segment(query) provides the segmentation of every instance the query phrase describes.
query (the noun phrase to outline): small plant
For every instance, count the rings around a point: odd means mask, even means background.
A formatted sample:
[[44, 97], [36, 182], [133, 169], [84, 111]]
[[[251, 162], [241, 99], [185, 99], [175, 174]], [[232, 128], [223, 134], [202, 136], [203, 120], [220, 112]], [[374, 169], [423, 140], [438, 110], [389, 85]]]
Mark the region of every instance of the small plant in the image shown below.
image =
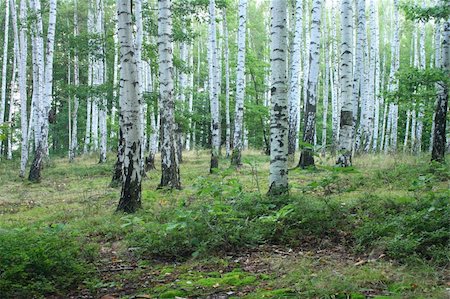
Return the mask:
[[62, 225], [56, 225], [44, 230], [27, 229], [0, 230], [0, 293], [3, 298], [27, 298], [45, 296], [56, 292], [60, 294], [83, 281], [92, 270], [92, 266], [86, 262], [85, 258], [93, 255], [92, 248], [84, 248], [69, 234], [65, 231]]

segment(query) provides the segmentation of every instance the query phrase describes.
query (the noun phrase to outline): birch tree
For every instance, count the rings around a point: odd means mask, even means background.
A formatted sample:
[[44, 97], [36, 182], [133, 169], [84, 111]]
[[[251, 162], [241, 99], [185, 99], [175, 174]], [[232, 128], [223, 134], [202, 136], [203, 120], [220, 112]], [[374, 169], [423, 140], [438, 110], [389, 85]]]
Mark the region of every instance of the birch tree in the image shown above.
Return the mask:
[[44, 52], [43, 29], [40, 0], [32, 0], [32, 8], [35, 14], [34, 49], [36, 60], [34, 67], [36, 67], [38, 86], [37, 96], [35, 99], [35, 123], [34, 127], [36, 144], [35, 147], [34, 159], [31, 167], [28, 179], [34, 182], [40, 181], [41, 175], [41, 171], [43, 164], [43, 159], [47, 157], [48, 153], [48, 141], [49, 115], [52, 99], [53, 77], [53, 65], [54, 41], [56, 22], [56, 0], [49, 0], [49, 20], [46, 41], [45, 64], [44, 61]]
[[173, 77], [173, 44], [172, 21], [172, 0], [158, 0], [158, 42], [160, 94], [161, 106], [160, 105], [161, 121], [161, 166], [162, 172], [161, 181], [159, 187], [181, 188], [179, 167], [177, 158], [176, 143], [174, 132], [175, 128], [175, 115]]
[[[95, 28], [94, 32], [96, 36], [97, 40], [94, 57], [93, 82], [93, 86], [98, 88], [105, 83], [105, 64], [104, 41], [104, 5], [103, 0], [96, 0]], [[99, 163], [106, 163], [107, 139], [107, 98], [105, 94], [101, 93], [99, 97], [94, 98], [93, 120], [92, 125], [93, 129], [97, 132], [97, 124], [98, 126], [99, 133], [94, 133], [94, 148], [96, 143], [99, 143], [100, 156]]]
[[[432, 160], [443, 162], [445, 158], [446, 138], [446, 128], [448, 104], [448, 99], [449, 87], [443, 82], [439, 82], [437, 85], [437, 100], [435, 112], [435, 121], [432, 154]], [[446, 20], [442, 25], [442, 45], [441, 60], [440, 64], [442, 69], [448, 72], [450, 69], [450, 20]]]
[[[10, 16], [9, 18], [10, 10], [9, 6], [10, 2], [7, 0], [5, 3], [5, 20], [4, 32], [3, 55], [2, 71], [1, 75], [2, 77], [1, 83], [0, 108], [0, 125], [4, 124], [5, 116], [6, 104], [7, 82], [7, 78], [6, 73], [7, 75], [8, 55], [9, 32]], [[2, 145], [2, 141], [0, 139], [0, 155], [1, 153]]]
[[303, 141], [303, 147], [300, 158], [299, 165], [302, 169], [314, 165], [314, 156], [313, 149], [316, 121], [316, 108], [318, 96], [317, 92], [318, 90], [318, 83], [320, 63], [320, 30], [321, 8], [321, 0], [314, 0], [312, 5], [311, 18], [310, 46], [309, 51], [309, 73], [308, 78], [307, 93], [304, 122]]
[[337, 162], [338, 166], [346, 167], [352, 165], [352, 149], [353, 117], [353, 107], [354, 103], [353, 92], [353, 76], [352, 72], [353, 68], [353, 60], [352, 56], [353, 50], [353, 8], [350, 0], [342, 0], [341, 3], [341, 48], [340, 79], [342, 106], [340, 112], [339, 150], [339, 156]]
[[18, 74], [21, 112], [20, 111], [21, 119], [21, 159], [19, 176], [24, 178], [28, 157], [28, 123], [27, 100], [27, 68], [28, 46], [28, 39], [27, 26], [25, 26], [28, 17], [27, 10], [27, 0], [20, 0], [19, 21], [20, 26], [19, 35], [19, 52], [20, 54]]
[[288, 155], [288, 110], [287, 87], [286, 58], [287, 60], [287, 41], [286, 14], [287, 0], [271, 0], [271, 27], [270, 31], [271, 41], [270, 57], [271, 65], [271, 105], [270, 128], [270, 155], [269, 178], [269, 195], [275, 195], [286, 194], [288, 191], [288, 165], [287, 161]]
[[291, 73], [289, 87], [289, 118], [288, 149], [289, 160], [292, 160], [298, 143], [298, 131], [300, 99], [301, 88], [300, 83], [301, 61], [302, 37], [303, 25], [302, 27], [303, 1], [301, 0], [296, 0], [295, 7], [295, 22], [294, 37], [292, 43], [292, 50]]
[[217, 81], [219, 80], [218, 75], [217, 53], [216, 36], [216, 25], [215, 4], [215, 0], [210, 0], [209, 5], [209, 41], [208, 45], [209, 71], [209, 92], [211, 116], [211, 155], [210, 172], [217, 168], [219, 163], [220, 145], [221, 141], [220, 134], [220, 126], [219, 103], [217, 86], [218, 87]]
[[[68, 116], [72, 118], [72, 127], [71, 142], [69, 146], [69, 161], [73, 161], [75, 157], [78, 144], [77, 140], [78, 120], [78, 114], [79, 102], [78, 97], [75, 91], [74, 100], [74, 107], [71, 115]], [[79, 62], [78, 51], [76, 47], [75, 49], [73, 66], [74, 78], [74, 85], [76, 89], [79, 84]], [[78, 21], [78, 9], [77, 0], [74, 0], [74, 35], [75, 39], [79, 34]]]
[[243, 149], [243, 122], [244, 110], [245, 88], [246, 84], [245, 77], [245, 64], [246, 38], [247, 0], [239, 0], [238, 11], [238, 17], [239, 21], [238, 28], [238, 38], [237, 36], [238, 44], [237, 62], [236, 81], [236, 95], [234, 136], [233, 149], [231, 160], [231, 164], [235, 166], [239, 166], [242, 164], [241, 159], [241, 153]]
[[[225, 107], [226, 129], [226, 157], [229, 157], [231, 153], [231, 132], [230, 109], [230, 81], [229, 58], [229, 51], [228, 30], [227, 19], [226, 8], [223, 8], [223, 21], [224, 43], [224, 49], [225, 71]], [[245, 57], [245, 51], [244, 54]]]
[[138, 68], [135, 56], [135, 46], [133, 36], [133, 32], [131, 6], [131, 1], [125, 0], [117, 0], [118, 28], [118, 37], [120, 45], [120, 84], [119, 95], [121, 126], [121, 130], [124, 136], [124, 151], [123, 178], [121, 195], [117, 210], [129, 213], [132, 213], [141, 207], [141, 165], [140, 161], [141, 157], [140, 153], [141, 149], [141, 132], [142, 128], [140, 122], [141, 105], [138, 87]]
[[327, 13], [325, 9], [323, 20], [323, 37], [324, 43], [322, 46], [324, 54], [324, 66], [325, 68], [323, 82], [323, 103], [322, 126], [322, 141], [321, 139], [322, 147], [322, 156], [325, 156], [326, 152], [327, 140], [327, 124], [329, 95], [330, 70], [331, 66], [330, 65], [330, 59], [331, 45], [328, 41], [329, 35], [328, 37], [327, 17]]

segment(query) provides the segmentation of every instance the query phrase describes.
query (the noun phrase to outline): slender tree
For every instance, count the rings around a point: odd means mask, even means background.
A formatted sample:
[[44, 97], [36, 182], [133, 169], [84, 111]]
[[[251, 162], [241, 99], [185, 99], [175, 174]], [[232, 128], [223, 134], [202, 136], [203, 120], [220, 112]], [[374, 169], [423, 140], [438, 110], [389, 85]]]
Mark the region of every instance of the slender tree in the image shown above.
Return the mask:
[[48, 156], [48, 145], [49, 115], [52, 101], [53, 81], [53, 65], [54, 43], [56, 20], [56, 0], [49, 0], [49, 21], [47, 30], [45, 60], [44, 59], [44, 52], [43, 29], [40, 0], [32, 0], [32, 9], [34, 10], [35, 18], [34, 24], [35, 26], [34, 39], [36, 62], [34, 66], [38, 75], [38, 91], [35, 100], [35, 123], [34, 127], [35, 135], [35, 149], [34, 158], [28, 179], [34, 182], [40, 181], [41, 175], [41, 171], [43, 164], [43, 159]]
[[271, 65], [271, 105], [270, 128], [270, 156], [269, 179], [269, 195], [279, 195], [288, 193], [288, 166], [288, 110], [287, 87], [286, 58], [287, 60], [287, 41], [286, 14], [287, 0], [271, 0], [271, 27], [270, 31], [271, 41], [270, 57]]
[[[446, 128], [448, 104], [449, 87], [443, 82], [439, 82], [437, 85], [437, 103], [435, 111], [435, 122], [432, 155], [432, 160], [443, 162], [445, 158], [446, 138]], [[441, 68], [446, 71], [450, 71], [450, 21], [448, 20], [443, 23], [442, 32], [442, 41], [441, 64]]]
[[27, 26], [25, 26], [27, 19], [27, 0], [20, 0], [19, 22], [20, 26], [19, 35], [19, 50], [20, 54], [18, 74], [21, 111], [20, 113], [21, 117], [21, 157], [19, 177], [24, 177], [27, 163], [28, 159], [28, 124], [27, 101], [27, 73], [28, 41]]
[[[10, 10], [9, 6], [10, 2], [6, 0], [5, 5], [4, 37], [3, 50], [3, 58], [1, 78], [2, 78], [1, 83], [0, 107], [0, 126], [4, 123], [5, 118], [6, 104], [7, 82], [7, 78], [6, 73], [7, 75], [8, 55], [9, 32], [10, 16], [9, 18]], [[2, 152], [2, 142], [0, 139], [0, 156]]]
[[227, 20], [226, 7], [223, 10], [223, 21], [224, 43], [224, 49], [225, 71], [225, 108], [226, 130], [226, 157], [229, 157], [231, 153], [231, 132], [230, 109], [230, 77], [229, 62], [229, 58], [230, 50], [229, 52], [228, 29]]
[[[74, 107], [72, 113], [69, 117], [73, 118], [72, 119], [72, 128], [71, 141], [69, 147], [69, 161], [73, 161], [75, 157], [78, 145], [77, 139], [78, 121], [78, 116], [79, 102], [78, 97], [75, 91], [74, 100]], [[79, 84], [79, 62], [78, 51], [75, 47], [74, 59], [74, 63], [73, 61], [74, 67], [73, 71], [74, 73], [74, 85], [76, 89]], [[78, 11], [77, 0], [74, 0], [74, 37], [77, 37], [79, 35], [78, 20]]]
[[161, 168], [162, 172], [161, 181], [159, 187], [181, 188], [179, 167], [177, 158], [176, 143], [174, 132], [175, 126], [175, 115], [173, 77], [173, 46], [172, 39], [173, 35], [172, 30], [172, 0], [158, 0], [158, 43], [159, 65], [160, 96], [161, 106], [160, 112], [161, 116]]
[[239, 166], [242, 164], [241, 159], [241, 153], [243, 149], [243, 130], [244, 108], [245, 88], [246, 84], [245, 79], [245, 72], [246, 30], [247, 8], [247, 0], [239, 0], [238, 11], [239, 24], [238, 27], [238, 50], [237, 59], [236, 86], [236, 96], [234, 136], [233, 153], [232, 152], [231, 164], [235, 166]]
[[301, 90], [300, 81], [302, 42], [302, 36], [303, 30], [302, 26], [303, 4], [303, 0], [297, 0], [295, 4], [295, 22], [294, 37], [292, 43], [292, 51], [291, 72], [289, 86], [289, 117], [288, 152], [289, 158], [292, 162], [298, 143], [298, 128], [300, 109], [300, 98]]
[[133, 37], [133, 30], [131, 1], [125, 0], [117, 0], [118, 28], [118, 36], [120, 47], [120, 83], [119, 100], [120, 108], [121, 130], [124, 136], [124, 151], [123, 178], [121, 196], [117, 211], [132, 213], [141, 207], [141, 165], [140, 161], [141, 141], [141, 132], [142, 128], [140, 122], [141, 105], [139, 95], [138, 84], [138, 68], [135, 53], [136, 49]]
[[320, 30], [321, 8], [322, 5], [321, 0], [314, 0], [312, 5], [311, 20], [310, 45], [309, 52], [309, 68], [308, 83], [306, 104], [305, 111], [303, 135], [303, 143], [304, 143], [300, 158], [299, 165], [302, 168], [314, 165], [314, 156], [313, 149], [316, 121], [316, 107], [318, 96], [317, 92], [318, 90], [318, 83], [320, 63]]
[[353, 50], [353, 8], [350, 0], [342, 0], [341, 3], [341, 51], [340, 74], [340, 80], [342, 104], [341, 108], [340, 117], [339, 146], [339, 156], [337, 162], [338, 166], [346, 167], [352, 165], [353, 115], [353, 107], [354, 103], [353, 92], [353, 76], [352, 72], [353, 66], [353, 60], [352, 56]]

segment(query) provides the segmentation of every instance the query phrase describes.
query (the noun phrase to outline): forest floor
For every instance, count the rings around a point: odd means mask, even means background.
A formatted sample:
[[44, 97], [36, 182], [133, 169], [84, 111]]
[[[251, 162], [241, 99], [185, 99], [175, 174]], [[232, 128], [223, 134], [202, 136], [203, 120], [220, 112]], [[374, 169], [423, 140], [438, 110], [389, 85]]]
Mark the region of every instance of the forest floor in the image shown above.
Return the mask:
[[0, 298], [9, 298], [295, 298], [450, 298], [449, 240], [450, 222], [450, 165], [429, 164], [428, 156], [380, 155], [354, 157], [354, 167], [347, 169], [335, 169], [332, 159], [316, 158], [317, 169], [294, 169], [289, 173], [290, 197], [266, 198], [269, 158], [255, 151], [243, 153], [244, 163], [240, 170], [229, 169], [229, 160], [220, 159], [221, 170], [209, 175], [209, 157], [207, 151], [193, 151], [184, 155], [181, 167], [182, 190], [156, 190], [160, 177], [159, 170], [148, 172], [143, 184], [143, 209], [134, 215], [116, 214], [115, 210], [121, 190], [109, 187], [114, 156], [110, 156], [107, 164], [98, 164], [95, 156], [79, 158], [71, 164], [64, 158], [56, 158], [44, 169], [42, 183], [32, 184], [18, 177], [19, 161], [0, 161]]

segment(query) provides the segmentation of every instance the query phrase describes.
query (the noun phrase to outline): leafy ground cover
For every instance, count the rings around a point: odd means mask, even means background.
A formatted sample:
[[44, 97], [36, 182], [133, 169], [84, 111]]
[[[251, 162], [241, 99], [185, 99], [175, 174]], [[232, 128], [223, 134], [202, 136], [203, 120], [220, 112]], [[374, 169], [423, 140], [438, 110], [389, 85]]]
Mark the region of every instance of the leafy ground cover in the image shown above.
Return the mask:
[[143, 186], [143, 209], [134, 215], [114, 214], [120, 191], [109, 187], [112, 164], [96, 165], [96, 157], [81, 158], [71, 165], [62, 159], [56, 160], [44, 170], [44, 180], [39, 184], [30, 184], [17, 177], [18, 161], [2, 161], [0, 204], [0, 292], [2, 298], [40, 297], [57, 298], [99, 298], [106, 295], [116, 298], [417, 298], [447, 298], [449, 286], [450, 169], [448, 165], [430, 164], [427, 158], [406, 156], [356, 156], [354, 168], [333, 168], [333, 160], [320, 158], [317, 169], [290, 170], [290, 197], [266, 198], [268, 158], [257, 152], [247, 152], [243, 167], [238, 170], [227, 168], [229, 161], [222, 159], [223, 168], [213, 175], [207, 174], [208, 160], [207, 152], [185, 153], [181, 170], [183, 191], [156, 190], [160, 175], [158, 171], [148, 173]]

